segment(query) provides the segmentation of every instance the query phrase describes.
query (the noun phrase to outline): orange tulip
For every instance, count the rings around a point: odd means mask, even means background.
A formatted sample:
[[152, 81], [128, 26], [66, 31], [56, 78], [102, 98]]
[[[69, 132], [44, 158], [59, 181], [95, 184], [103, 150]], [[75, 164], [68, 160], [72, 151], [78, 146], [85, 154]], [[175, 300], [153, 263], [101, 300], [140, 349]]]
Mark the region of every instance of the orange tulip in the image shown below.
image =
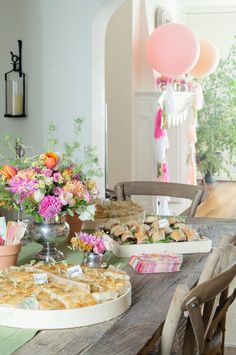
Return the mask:
[[0, 174], [5, 176], [7, 180], [8, 179], [12, 178], [16, 175], [17, 171], [16, 168], [12, 167], [14, 166], [9, 165], [5, 164], [7, 165], [4, 165], [0, 171]]
[[56, 153], [52, 152], [48, 152], [46, 153], [45, 154], [45, 159], [44, 164], [48, 169], [52, 169], [57, 165], [58, 161], [58, 155]]

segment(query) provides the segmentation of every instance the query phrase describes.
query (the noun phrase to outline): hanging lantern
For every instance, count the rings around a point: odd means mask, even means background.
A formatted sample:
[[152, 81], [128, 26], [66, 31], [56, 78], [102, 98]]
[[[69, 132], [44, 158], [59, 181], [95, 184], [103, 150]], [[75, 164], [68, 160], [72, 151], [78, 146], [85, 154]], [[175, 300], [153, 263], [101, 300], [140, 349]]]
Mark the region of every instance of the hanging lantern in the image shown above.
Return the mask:
[[5, 111], [5, 117], [26, 117], [25, 108], [25, 75], [22, 71], [22, 41], [18, 39], [19, 52], [18, 56], [11, 52], [11, 59], [13, 67], [11, 71], [5, 73], [5, 106], [6, 104]]

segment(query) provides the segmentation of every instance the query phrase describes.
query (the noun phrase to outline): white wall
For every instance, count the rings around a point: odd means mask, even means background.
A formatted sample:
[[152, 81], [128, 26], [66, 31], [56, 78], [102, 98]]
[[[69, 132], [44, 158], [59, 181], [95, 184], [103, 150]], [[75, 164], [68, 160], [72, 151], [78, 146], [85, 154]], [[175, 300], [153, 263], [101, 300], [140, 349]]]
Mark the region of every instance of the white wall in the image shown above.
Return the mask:
[[[10, 132], [22, 135], [26, 144], [34, 146], [38, 150], [42, 148], [47, 136], [48, 123], [54, 121], [58, 128], [59, 142], [70, 141], [73, 134], [72, 119], [78, 116], [84, 116], [86, 120], [82, 132], [82, 143], [91, 143], [91, 104], [92, 100], [91, 85], [91, 49], [92, 25], [95, 16], [103, 4], [110, 0], [95, 0], [91, 1], [75, 0], [0, 0], [0, 40], [1, 52], [0, 69], [2, 77], [0, 81], [0, 114], [1, 118], [0, 127], [1, 132]], [[3, 119], [5, 94], [4, 93], [4, 73], [11, 69], [10, 62], [10, 50], [16, 51], [18, 38], [23, 40], [23, 69], [27, 76], [27, 118]]]
[[132, 1], [126, 1], [112, 16], [108, 24], [106, 34], [106, 100], [107, 104], [108, 148], [107, 154], [108, 158], [107, 175], [108, 180], [107, 184], [111, 189], [118, 182], [132, 179], [131, 173], [132, 163], [132, 81]]
[[236, 7], [235, 12], [229, 13], [225, 13], [187, 14], [186, 17], [186, 25], [190, 27], [200, 38], [206, 38], [214, 42], [218, 47], [220, 52], [220, 56], [223, 58], [227, 56], [229, 49], [233, 42], [234, 35], [236, 35]]
[[[22, 136], [26, 145], [34, 146], [37, 151], [42, 143], [42, 80], [41, 57], [42, 48], [41, 25], [41, 12], [39, 4], [37, 0], [0, 0], [0, 45], [1, 51], [0, 70], [1, 74], [0, 87], [0, 133], [9, 132]], [[23, 49], [22, 53], [23, 59], [23, 70], [26, 74], [26, 108], [27, 118], [4, 118], [5, 108], [5, 86], [4, 73], [12, 69], [10, 62], [11, 58], [10, 51], [18, 54], [18, 41], [20, 38], [23, 42]], [[4, 151], [3, 147], [0, 151]]]
[[132, 61], [133, 73], [133, 88], [134, 92], [155, 91], [155, 86], [154, 82], [153, 73], [149, 66], [148, 66], [146, 53], [147, 39], [149, 35], [148, 25], [148, 21], [145, 3], [145, 0], [133, 0], [132, 19], [132, 47], [133, 57]]
[[166, 9], [171, 16], [174, 16], [174, 8], [175, 0], [171, 0], [167, 1], [163, 0], [133, 0], [132, 20], [133, 52], [133, 74], [134, 92], [152, 92], [156, 90], [155, 80], [153, 72], [149, 66], [147, 60], [147, 40], [149, 36], [155, 28], [155, 16], [156, 8], [160, 6]]
[[81, 116], [85, 117], [82, 134], [82, 143], [86, 144], [91, 142], [91, 103], [92, 99], [91, 94], [91, 33], [94, 17], [105, 0], [95, 0], [91, 1], [75, 0], [39, 0], [42, 11], [42, 36], [43, 40], [42, 59], [43, 91], [44, 142], [46, 140], [48, 124], [52, 121], [56, 122], [58, 129], [58, 133], [61, 142], [70, 141], [73, 131], [73, 127], [72, 122], [74, 117]]

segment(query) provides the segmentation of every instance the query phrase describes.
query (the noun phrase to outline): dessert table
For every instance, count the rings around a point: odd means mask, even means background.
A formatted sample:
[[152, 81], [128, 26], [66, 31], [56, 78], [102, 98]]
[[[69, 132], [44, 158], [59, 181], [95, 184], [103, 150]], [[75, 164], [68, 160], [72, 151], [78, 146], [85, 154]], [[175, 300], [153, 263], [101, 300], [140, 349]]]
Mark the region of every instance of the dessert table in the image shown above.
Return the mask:
[[[66, 354], [71, 355], [76, 354], [97, 355], [120, 354], [124, 355], [141, 354], [145, 354], [147, 349], [147, 345], [153, 342], [159, 336], [162, 324], [165, 318], [176, 285], [182, 283], [193, 286], [199, 276], [207, 257], [208, 253], [193, 254], [185, 255], [180, 272], [171, 273], [149, 274], [136, 274], [130, 266], [125, 266], [125, 269], [131, 277], [132, 291], [132, 304], [129, 310], [120, 316], [106, 322], [94, 325], [79, 328], [56, 330], [44, 330], [38, 331], [34, 337], [14, 352], [15, 355], [40, 354]], [[232, 236], [236, 234], [236, 220], [216, 219], [190, 218], [186, 222], [193, 225], [199, 232], [212, 239], [213, 245], [217, 245], [221, 238], [225, 235]], [[122, 260], [116, 259], [114, 264], [127, 265], [127, 260]]]

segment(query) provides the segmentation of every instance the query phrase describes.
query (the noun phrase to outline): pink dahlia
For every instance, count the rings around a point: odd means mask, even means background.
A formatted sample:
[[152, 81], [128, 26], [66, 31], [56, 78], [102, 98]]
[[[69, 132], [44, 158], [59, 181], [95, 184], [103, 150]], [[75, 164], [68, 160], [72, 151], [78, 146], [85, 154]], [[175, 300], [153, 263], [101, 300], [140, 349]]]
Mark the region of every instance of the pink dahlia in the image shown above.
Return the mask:
[[59, 198], [55, 196], [47, 195], [40, 201], [39, 208], [38, 210], [40, 215], [47, 220], [52, 219], [61, 211], [61, 203]]

